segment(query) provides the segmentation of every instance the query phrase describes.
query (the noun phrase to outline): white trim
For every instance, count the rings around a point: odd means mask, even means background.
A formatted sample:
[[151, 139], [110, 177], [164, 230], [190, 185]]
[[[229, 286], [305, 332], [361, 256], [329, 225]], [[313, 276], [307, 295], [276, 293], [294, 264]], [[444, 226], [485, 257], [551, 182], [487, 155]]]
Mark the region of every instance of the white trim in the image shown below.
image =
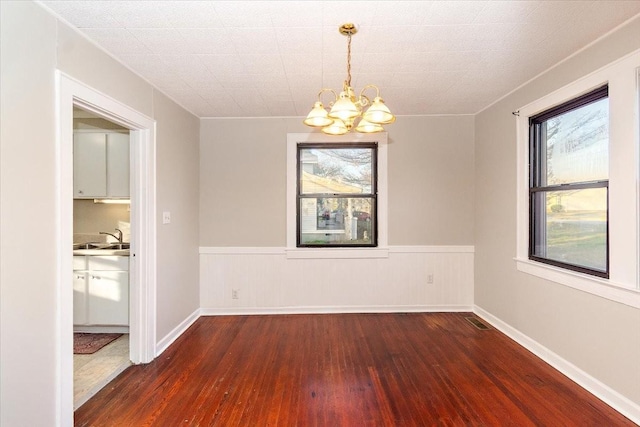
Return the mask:
[[620, 283], [615, 283], [611, 281], [561, 268], [548, 265], [526, 259], [515, 259], [518, 271], [526, 273], [576, 289], [633, 307], [640, 308], [640, 290], [632, 288]]
[[389, 252], [392, 253], [475, 253], [475, 247], [471, 245], [457, 246], [449, 246], [445, 245], [441, 246], [432, 246], [434, 245], [426, 246], [419, 245], [417, 246], [389, 246]]
[[[155, 121], [147, 123], [150, 128], [131, 132], [131, 162], [132, 166], [131, 181], [131, 223], [136, 225], [132, 230], [130, 266], [130, 281], [132, 285], [130, 292], [130, 314], [132, 334], [138, 334], [138, 339], [134, 335], [130, 341], [131, 359], [133, 363], [149, 363], [155, 358], [156, 322], [157, 249], [156, 244], [156, 176]], [[133, 347], [137, 342], [137, 348]]]
[[[378, 144], [378, 153], [377, 162], [378, 166], [377, 177], [377, 191], [378, 248], [370, 248], [375, 249], [386, 248], [388, 244], [388, 186], [387, 182], [388, 158], [388, 134], [384, 132], [372, 134], [350, 134], [338, 136], [329, 136], [319, 133], [287, 133], [287, 206], [286, 210], [287, 228], [287, 255], [296, 251], [302, 251], [307, 248], [296, 248], [296, 207], [297, 143], [345, 143], [352, 142], [365, 143], [369, 142]], [[324, 249], [317, 249], [318, 253], [325, 250]], [[362, 248], [364, 252], [370, 250]]]
[[287, 249], [286, 251], [287, 259], [355, 259], [378, 258], [388, 258], [388, 248], [376, 248], [317, 248], [301, 248]]
[[199, 247], [199, 254], [214, 254], [225, 255], [234, 254], [232, 255], [241, 254], [245, 254], [258, 255], [263, 254], [265, 255], [284, 254], [287, 248], [281, 247]]
[[157, 343], [155, 351], [156, 357], [160, 355], [194, 323], [201, 315], [201, 309], [197, 309], [185, 319]]
[[640, 406], [563, 358], [539, 343], [480, 307], [476, 305], [473, 309], [473, 312], [485, 320], [497, 329], [543, 360], [598, 398], [637, 424], [640, 424]]
[[130, 264], [130, 358], [134, 363], [149, 362], [155, 355], [156, 303], [155, 299], [156, 285], [155, 192], [155, 124], [153, 120], [109, 97], [56, 70], [57, 102], [56, 108], [57, 124], [56, 150], [58, 157], [57, 167], [58, 173], [57, 183], [56, 214], [59, 221], [57, 274], [56, 287], [58, 291], [57, 348], [57, 417], [60, 425], [73, 425], [73, 360], [71, 351], [73, 336], [73, 301], [72, 278], [73, 209], [73, 107], [78, 106], [125, 127], [131, 129], [132, 162], [131, 187], [132, 200], [131, 211], [133, 230]]
[[56, 264], [57, 262], [56, 293], [57, 320], [56, 331], [56, 426], [62, 426], [73, 425], [73, 358], [66, 354], [73, 346], [73, 302], [72, 295], [63, 284], [71, 284], [73, 280], [73, 267], [69, 267], [69, 262], [74, 262], [68, 259], [63, 247], [72, 248], [73, 218], [73, 186], [67, 184], [73, 181], [73, 164], [72, 149], [63, 134], [73, 127], [72, 111], [70, 115], [66, 103], [62, 101], [70, 96], [65, 93], [68, 89], [63, 87], [60, 75], [56, 72], [55, 85], [57, 105], [55, 110], [56, 120], [56, 179], [57, 195], [55, 210], [59, 226], [56, 231], [56, 239], [62, 245], [57, 248]]
[[[129, 133], [129, 129], [99, 129], [100, 134], [127, 134]], [[96, 129], [74, 129], [74, 133], [83, 134], [85, 133], [90, 134], [96, 133]]]
[[113, 326], [91, 325], [74, 325], [73, 329], [74, 333], [116, 333], [129, 334], [129, 326]]
[[[252, 255], [276, 255], [287, 254], [287, 258], [299, 259], [300, 258], [368, 258], [387, 258], [389, 253], [475, 253], [475, 247], [471, 245], [457, 246], [428, 246], [420, 245], [410, 246], [390, 246], [387, 248], [355, 249], [351, 248], [325, 248], [321, 251], [317, 249], [309, 248], [300, 248], [292, 251], [284, 247], [213, 247], [203, 246], [199, 247], [199, 254], [233, 255], [243, 254]], [[349, 254], [355, 251], [361, 252], [366, 250], [366, 254], [358, 254], [358, 256], [350, 256]], [[369, 257], [367, 253], [373, 254]]]
[[[638, 238], [636, 240], [636, 253], [640, 256], [640, 66], [636, 70], [636, 94], [635, 111], [634, 115], [637, 121], [635, 132], [635, 153], [634, 157], [638, 165], [635, 178], [636, 180], [636, 212], [638, 212], [637, 225], [639, 232]], [[636, 275], [638, 279], [638, 287], [640, 290], [640, 263], [638, 261]]]
[[[639, 297], [634, 291], [640, 291], [640, 263], [638, 259], [640, 252], [640, 198], [638, 194], [638, 180], [640, 165], [637, 155], [639, 142], [638, 129], [638, 85], [637, 68], [640, 64], [640, 49], [556, 91], [521, 108], [516, 119], [517, 143], [517, 242], [515, 258], [518, 270], [608, 299], [635, 307], [639, 306]], [[529, 117], [604, 85], [609, 84], [610, 123], [609, 231], [610, 263], [610, 279], [600, 279], [586, 275], [571, 273], [567, 270], [528, 260], [529, 222], [528, 180], [529, 176]]]
[[473, 312], [473, 306], [465, 305], [401, 305], [397, 306], [331, 306], [289, 307], [236, 307], [214, 308], [203, 308], [199, 311], [201, 316], [236, 315], [253, 315], [286, 314], [332, 314], [361, 313], [406, 313], [449, 312]]
[[[262, 120], [272, 120], [292, 119], [299, 120], [301, 123], [307, 116], [267, 116], [269, 117], [261, 116], [244, 116], [240, 117], [236, 116], [228, 117], [223, 117], [203, 116], [199, 118], [202, 120], [217, 120], [221, 121], [228, 120], [253, 120], [257, 119]], [[473, 113], [461, 113], [457, 114], [453, 113], [441, 113], [439, 114], [410, 114], [396, 115], [395, 114], [396, 118], [409, 117], [448, 117], [471, 116], [477, 115]], [[335, 136], [331, 136], [330, 138], [335, 138]]]

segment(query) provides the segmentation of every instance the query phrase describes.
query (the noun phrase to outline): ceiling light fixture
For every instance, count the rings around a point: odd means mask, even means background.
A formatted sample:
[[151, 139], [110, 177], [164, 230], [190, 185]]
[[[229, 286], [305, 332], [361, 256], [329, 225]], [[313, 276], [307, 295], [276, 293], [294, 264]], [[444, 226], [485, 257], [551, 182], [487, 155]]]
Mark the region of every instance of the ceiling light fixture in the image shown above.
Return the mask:
[[[347, 78], [344, 82], [342, 91], [338, 96], [334, 90], [326, 88], [321, 89], [312, 109], [303, 123], [309, 126], [321, 128], [322, 132], [332, 135], [341, 135], [353, 130], [362, 133], [372, 133], [384, 131], [382, 125], [393, 123], [395, 118], [380, 96], [379, 88], [372, 84], [364, 86], [357, 99], [354, 90], [351, 86], [351, 38], [358, 31], [354, 23], [346, 23], [339, 27], [339, 32], [348, 37], [347, 58]], [[333, 93], [334, 99], [329, 105], [329, 111], [322, 105], [321, 96], [327, 92]], [[370, 89], [375, 89], [376, 95], [372, 102], [363, 92]], [[363, 112], [366, 106], [370, 107]], [[359, 119], [358, 124], [354, 123]]]

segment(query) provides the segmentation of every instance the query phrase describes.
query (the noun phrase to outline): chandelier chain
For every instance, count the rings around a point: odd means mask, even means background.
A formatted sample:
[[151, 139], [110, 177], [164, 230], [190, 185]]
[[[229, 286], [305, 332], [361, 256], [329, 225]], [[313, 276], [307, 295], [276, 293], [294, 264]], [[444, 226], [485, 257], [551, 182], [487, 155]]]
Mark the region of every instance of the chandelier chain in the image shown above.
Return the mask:
[[351, 41], [352, 37], [351, 34], [348, 34], [348, 39], [347, 60], [347, 86], [351, 87]]

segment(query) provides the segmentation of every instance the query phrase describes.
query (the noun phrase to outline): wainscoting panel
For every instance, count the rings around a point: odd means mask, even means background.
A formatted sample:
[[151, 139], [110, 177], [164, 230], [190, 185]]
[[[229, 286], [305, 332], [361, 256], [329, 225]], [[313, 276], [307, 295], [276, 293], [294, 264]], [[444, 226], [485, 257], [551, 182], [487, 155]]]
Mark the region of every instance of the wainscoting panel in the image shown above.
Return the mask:
[[474, 255], [472, 246], [400, 246], [389, 247], [388, 256], [371, 258], [323, 258], [319, 259], [288, 257], [285, 248], [236, 248], [200, 247], [200, 302], [203, 315], [212, 314], [343, 312], [461, 311], [471, 311], [473, 306], [473, 269]]

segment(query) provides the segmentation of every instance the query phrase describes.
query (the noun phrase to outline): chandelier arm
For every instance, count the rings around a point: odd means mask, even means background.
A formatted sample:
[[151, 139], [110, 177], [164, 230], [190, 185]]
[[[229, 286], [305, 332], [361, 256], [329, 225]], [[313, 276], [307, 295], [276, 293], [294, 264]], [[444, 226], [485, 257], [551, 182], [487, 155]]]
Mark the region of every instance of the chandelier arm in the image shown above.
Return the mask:
[[376, 90], [376, 97], [378, 97], [380, 96], [379, 89], [376, 85], [372, 84], [370, 84], [363, 87], [360, 93], [360, 97], [363, 97], [364, 92], [368, 89], [373, 88]]
[[332, 104], [338, 99], [338, 95], [337, 94], [333, 89], [329, 88], [322, 88], [318, 93], [317, 98], [318, 96], [318, 101], [322, 102], [322, 95], [327, 92], [331, 92], [335, 98], [329, 103]]

